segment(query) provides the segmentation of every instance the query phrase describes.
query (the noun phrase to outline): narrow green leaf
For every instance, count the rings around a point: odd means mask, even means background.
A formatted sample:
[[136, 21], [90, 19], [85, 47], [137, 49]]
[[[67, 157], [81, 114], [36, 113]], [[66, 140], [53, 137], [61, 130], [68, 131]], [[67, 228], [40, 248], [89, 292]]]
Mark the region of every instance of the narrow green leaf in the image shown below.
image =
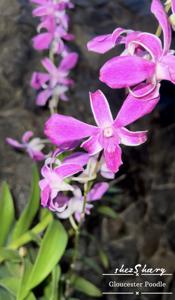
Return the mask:
[[52, 271], [53, 269], [59, 261], [64, 253], [67, 244], [67, 240], [68, 240], [67, 234], [62, 224], [57, 220], [53, 220], [51, 224], [49, 226], [47, 230], [41, 243], [41, 246], [38, 253], [36, 260], [32, 269], [29, 277], [26, 281], [26, 285], [22, 292], [20, 296], [20, 300], [24, 299], [29, 291], [31, 290], [44, 280]]
[[7, 290], [10, 293], [15, 296], [17, 295], [17, 293], [19, 286], [20, 282], [20, 278], [14, 277], [8, 277], [0, 279], [0, 286]]
[[99, 252], [99, 256], [101, 261], [104, 268], [107, 269], [109, 268], [109, 260], [107, 255], [104, 251], [100, 249]]
[[107, 206], [101, 206], [98, 208], [98, 212], [108, 217], [115, 219], [118, 217], [117, 213], [111, 208]]
[[38, 172], [37, 167], [36, 165], [33, 165], [33, 171], [32, 169], [33, 176], [32, 187], [29, 199], [25, 209], [24, 210], [16, 224], [12, 237], [12, 241], [16, 240], [19, 237], [28, 230], [31, 225], [36, 214], [39, 208], [40, 202], [40, 196], [39, 183], [38, 185], [39, 180], [39, 176]]
[[101, 297], [102, 295], [100, 290], [93, 284], [87, 280], [81, 277], [76, 276], [76, 278], [75, 276], [72, 282], [72, 285], [75, 289], [76, 290], [85, 294], [92, 297]]
[[14, 209], [13, 200], [8, 186], [7, 183], [3, 183], [2, 188], [2, 194], [0, 200], [0, 246], [4, 245], [5, 242], [7, 238], [8, 234], [15, 219], [15, 213]]
[[60, 266], [57, 266], [53, 269], [52, 274], [51, 290], [50, 300], [58, 300], [58, 286], [61, 274], [61, 270]]
[[24, 299], [27, 300], [36, 300], [36, 298], [33, 293], [31, 293]]
[[[24, 261], [22, 272], [22, 274], [19, 287], [17, 295], [17, 300], [21, 299], [21, 295], [23, 294], [23, 290], [25, 289], [26, 283], [29, 277], [33, 266], [30, 261], [29, 259], [25, 259]], [[27, 295], [27, 297], [31, 296], [29, 295], [31, 294]]]

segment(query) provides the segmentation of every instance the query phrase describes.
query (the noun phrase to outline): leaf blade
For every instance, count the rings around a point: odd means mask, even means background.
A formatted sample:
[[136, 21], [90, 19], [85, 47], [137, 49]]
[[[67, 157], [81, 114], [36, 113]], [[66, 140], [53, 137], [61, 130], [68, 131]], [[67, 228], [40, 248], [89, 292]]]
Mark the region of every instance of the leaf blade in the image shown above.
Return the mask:
[[2, 193], [0, 201], [0, 226], [1, 230], [0, 239], [0, 246], [3, 246], [7, 238], [8, 234], [15, 219], [15, 213], [12, 196], [11, 195], [8, 185], [5, 181], [2, 186]]

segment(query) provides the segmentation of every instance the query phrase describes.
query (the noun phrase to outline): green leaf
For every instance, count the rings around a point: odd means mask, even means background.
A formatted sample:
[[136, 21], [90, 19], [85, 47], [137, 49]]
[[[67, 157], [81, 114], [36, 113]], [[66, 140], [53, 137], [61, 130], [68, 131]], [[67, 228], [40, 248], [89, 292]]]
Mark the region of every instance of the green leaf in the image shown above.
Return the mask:
[[27, 300], [36, 300], [36, 298], [33, 293], [31, 293], [24, 299]]
[[20, 261], [20, 257], [18, 251], [6, 249], [7, 248], [0, 248], [0, 263], [1, 263], [5, 260], [7, 260]]
[[99, 250], [99, 256], [101, 260], [102, 264], [106, 270], [107, 269], [109, 268], [109, 260], [107, 255], [103, 250]]
[[72, 281], [72, 285], [75, 289], [76, 290], [85, 294], [92, 297], [101, 297], [102, 295], [101, 291], [93, 284], [87, 280], [81, 277], [75, 276], [77, 277], [74, 277]]
[[58, 286], [61, 274], [61, 270], [60, 266], [57, 266], [53, 269], [52, 274], [51, 290], [51, 294], [49, 299], [52, 300], [58, 300]]
[[8, 186], [7, 183], [4, 182], [2, 186], [2, 194], [0, 200], [0, 228], [1, 232], [0, 233], [0, 246], [4, 245], [5, 242], [7, 238], [8, 234], [15, 219], [15, 213], [14, 209], [13, 200]]
[[15, 300], [16, 298], [6, 290], [5, 289], [0, 287], [0, 300]]
[[23, 299], [28, 295], [26, 294], [40, 283], [51, 273], [53, 269], [59, 261], [64, 253], [65, 249], [67, 245], [67, 241], [68, 239], [67, 234], [62, 224], [57, 220], [53, 220], [51, 224], [49, 226], [47, 230], [41, 243], [41, 247], [40, 248], [33, 267], [30, 273], [28, 280], [26, 280], [26, 284], [19, 298], [21, 300]]
[[32, 170], [33, 176], [32, 187], [29, 200], [28, 201], [27, 205], [16, 224], [12, 237], [12, 241], [16, 240], [19, 237], [28, 230], [31, 225], [36, 214], [39, 208], [40, 202], [40, 191], [38, 181], [39, 183], [39, 176], [38, 172], [37, 167], [36, 165], [33, 165], [33, 169]]
[[[30, 261], [29, 259], [25, 259], [24, 261], [22, 273], [22, 277], [21, 277], [19, 289], [18, 288], [17, 300], [20, 299], [21, 299], [21, 295], [23, 292], [24, 287], [25, 289], [26, 281], [27, 281], [29, 277], [33, 266]], [[31, 294], [27, 295], [29, 297], [30, 295]]]
[[107, 206], [101, 206], [98, 208], [98, 212], [108, 217], [115, 219], [118, 217], [117, 213], [111, 208]]
[[7, 278], [2, 278], [0, 281], [0, 286], [7, 290], [10, 293], [15, 296], [17, 295], [17, 293], [19, 286], [20, 282], [20, 278], [14, 277], [5, 277]]

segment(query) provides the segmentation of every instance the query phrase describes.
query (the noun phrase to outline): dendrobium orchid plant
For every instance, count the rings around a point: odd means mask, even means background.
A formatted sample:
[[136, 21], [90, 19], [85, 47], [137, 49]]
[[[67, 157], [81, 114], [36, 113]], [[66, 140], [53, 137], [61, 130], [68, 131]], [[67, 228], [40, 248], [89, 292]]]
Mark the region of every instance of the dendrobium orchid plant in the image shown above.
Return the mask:
[[[42, 65], [47, 72], [34, 72], [31, 81], [31, 85], [38, 93], [36, 100], [37, 106], [45, 106], [48, 102], [51, 114], [44, 127], [44, 132], [48, 140], [41, 140], [37, 138], [30, 139], [34, 134], [30, 131], [25, 133], [22, 138], [22, 143], [7, 137], [7, 142], [16, 149], [25, 150], [33, 160], [46, 160], [40, 172], [42, 177], [39, 183], [41, 194], [41, 205], [50, 210], [60, 219], [68, 219], [75, 231], [76, 241], [76, 248], [78, 243], [80, 230], [86, 216], [90, 214], [95, 201], [100, 200], [110, 187], [110, 183], [105, 181], [113, 180], [123, 163], [122, 158], [123, 146], [139, 146], [147, 141], [147, 130], [133, 132], [126, 127], [153, 111], [160, 99], [160, 86], [162, 80], [167, 80], [175, 84], [175, 59], [174, 52], [171, 48], [171, 37], [172, 31], [169, 17], [160, 0], [152, 0], [151, 11], [156, 18], [163, 33], [163, 43], [158, 35], [150, 33], [117, 28], [112, 33], [95, 37], [87, 44], [88, 50], [102, 54], [123, 43], [125, 49], [121, 54], [110, 59], [103, 65], [100, 71], [99, 79], [113, 89], [126, 88], [128, 93], [117, 115], [114, 119], [107, 100], [101, 89], [90, 93], [90, 105], [96, 125], [88, 124], [70, 116], [58, 114], [57, 109], [59, 100], [68, 100], [66, 93], [74, 83], [70, 76], [70, 72], [75, 66], [78, 60], [78, 54], [70, 51], [65, 43], [73, 39], [73, 35], [68, 33], [69, 25], [69, 18], [66, 11], [75, 7], [70, 0], [29, 0], [37, 6], [33, 11], [33, 15], [40, 18], [40, 23], [38, 27], [38, 34], [33, 40], [34, 48], [40, 51], [49, 48], [49, 57], [42, 58]], [[52, 150], [48, 155], [43, 154], [42, 150], [45, 144], [51, 142]], [[170, 7], [175, 15], [175, 1], [169, 1], [165, 2]], [[77, 258], [77, 249], [72, 264], [75, 265]], [[78, 151], [80, 146], [82, 152]]]

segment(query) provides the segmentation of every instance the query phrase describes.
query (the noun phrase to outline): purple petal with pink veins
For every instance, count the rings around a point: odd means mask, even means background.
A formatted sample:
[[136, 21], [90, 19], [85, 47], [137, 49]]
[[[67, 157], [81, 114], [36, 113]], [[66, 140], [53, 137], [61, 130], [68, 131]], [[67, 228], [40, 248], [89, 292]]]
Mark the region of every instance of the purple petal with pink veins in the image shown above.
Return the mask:
[[95, 134], [98, 132], [98, 128], [94, 126], [90, 125], [87, 124], [76, 119], [71, 117], [58, 114], [53, 114], [46, 123], [45, 126], [45, 133], [48, 138], [55, 144], [59, 146], [63, 145], [64, 144], [77, 141], [87, 137]]
[[169, 51], [171, 43], [171, 27], [168, 19], [168, 15], [167, 15], [163, 6], [160, 0], [153, 0], [152, 3], [151, 8], [151, 12], [154, 14], [158, 21], [163, 31], [164, 37], [164, 52], [165, 54]]
[[118, 134], [120, 138], [120, 143], [127, 146], [138, 146], [146, 142], [147, 138], [147, 131], [132, 132], [125, 128], [122, 128], [118, 129]]
[[107, 147], [104, 151], [104, 157], [106, 164], [108, 168], [108, 169], [114, 173], [116, 173], [119, 169], [122, 164], [123, 164], [121, 156], [122, 154], [121, 148], [118, 146], [116, 146], [116, 147], [112, 149], [108, 148]]
[[90, 99], [91, 107], [96, 123], [99, 127], [104, 128], [111, 125], [113, 123], [113, 119], [109, 105], [107, 100], [103, 93], [99, 90], [95, 91], [97, 92], [91, 93], [90, 94]]
[[152, 62], [137, 56], [118, 56], [120, 57], [115, 57], [106, 62], [100, 71], [100, 80], [108, 85], [109, 87], [114, 88], [121, 88], [133, 86], [144, 81], [145, 80], [152, 77], [155, 71], [155, 64]]

